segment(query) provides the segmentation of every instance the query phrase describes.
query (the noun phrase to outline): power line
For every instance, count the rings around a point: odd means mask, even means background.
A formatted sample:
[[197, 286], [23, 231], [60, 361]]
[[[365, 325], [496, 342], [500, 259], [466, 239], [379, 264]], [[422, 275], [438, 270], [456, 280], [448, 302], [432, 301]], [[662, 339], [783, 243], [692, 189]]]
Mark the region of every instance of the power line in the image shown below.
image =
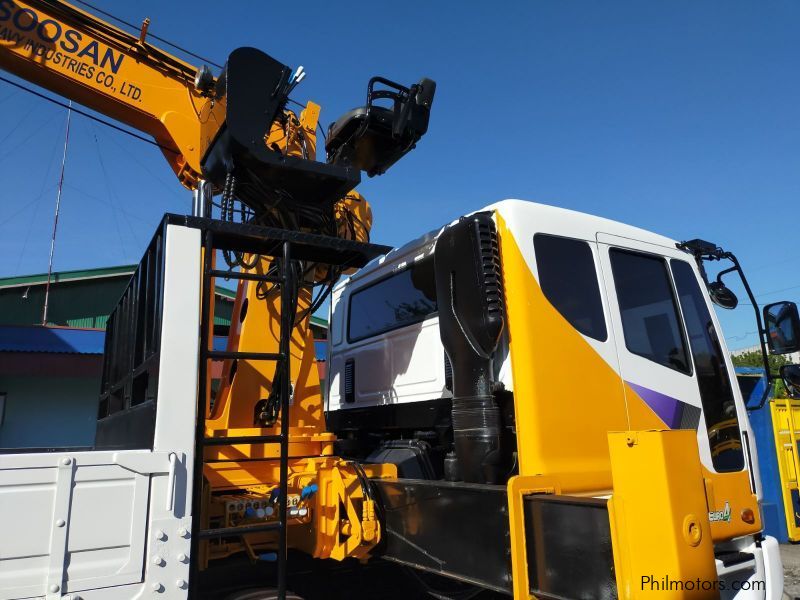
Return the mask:
[[33, 112], [36, 108], [36, 106], [31, 106], [27, 113], [20, 119], [16, 123], [11, 129], [0, 141], [0, 146], [13, 135], [22, 125]]
[[23, 205], [15, 212], [8, 216], [2, 221], [0, 221], [0, 227], [4, 226], [10, 222], [15, 218], [41, 199], [45, 192], [49, 190], [56, 186], [49, 186], [51, 187], [44, 188], [37, 197], [27, 203]]
[[0, 104], [4, 103], [15, 96], [17, 92], [16, 90], [11, 90], [11, 91], [8, 95], [1, 99], [0, 100]]
[[[758, 294], [754, 294], [756, 298], [759, 298], [770, 295], [800, 289], [800, 285], [794, 285], [788, 287], [775, 290]], [[739, 305], [744, 306], [748, 306], [753, 307], [752, 303], [748, 302], [740, 302]], [[757, 303], [757, 307], [761, 307], [766, 306], [769, 302], [763, 303]]]
[[[164, 181], [161, 176], [156, 174], [139, 159], [136, 154], [132, 152], [124, 145], [120, 142], [116, 140], [114, 136], [111, 136], [107, 139], [128, 155], [130, 159], [137, 163], [139, 166], [149, 174], [151, 178], [161, 184], [164, 188], [168, 189], [171, 195], [175, 196], [176, 191], [180, 186], [174, 186], [174, 180], [169, 184]], [[178, 200], [176, 196], [174, 200]]]
[[761, 297], [772, 294], [779, 293], [796, 289], [800, 288], [800, 285], [794, 285], [784, 288], [780, 289], [762, 293], [756, 295], [756, 297]]
[[15, 269], [15, 274], [18, 274], [23, 258], [25, 255], [30, 236], [36, 220], [41, 203], [41, 199], [45, 192], [47, 178], [50, 173], [56, 157], [58, 146], [54, 145], [51, 157], [50, 162], [42, 180], [42, 185], [41, 192], [37, 198], [29, 225], [20, 251]]
[[[111, 190], [99, 146], [99, 142], [97, 138], [96, 131], [93, 135], [99, 162], [110, 200], [111, 200], [112, 204], [116, 204], [114, 201], [114, 196]], [[123, 260], [128, 261], [128, 256], [127, 249], [124, 241], [116, 214], [116, 212], [112, 210], [112, 217], [114, 221], [123, 255]]]
[[16, 153], [17, 149], [23, 145], [51, 123], [57, 115], [51, 115], [49, 118], [42, 122], [39, 126], [31, 131], [29, 135], [22, 140], [13, 147], [1, 155], [0, 156], [0, 163], [9, 156]]
[[[200, 60], [218, 68], [223, 68], [222, 66], [206, 58], [180, 46], [166, 39], [153, 34], [148, 31], [148, 37], [151, 37], [177, 50]], [[92, 10], [128, 27], [137, 32], [139, 31], [139, 27], [134, 24], [124, 20], [83, 0], [74, 0], [78, 3], [91, 9]]]
[[100, 203], [129, 217], [140, 221], [149, 225], [152, 225], [152, 221], [135, 214], [129, 212], [104, 199], [90, 193], [72, 184], [66, 183], [65, 187], [77, 192], [81, 194], [82, 197], [87, 198]]
[[[99, 123], [135, 138], [175, 154], [181, 154], [178, 150], [161, 144], [155, 141], [119, 126], [111, 122], [93, 115], [85, 111], [72, 107], [72, 111]], [[59, 106], [66, 109], [71, 108], [68, 104], [55, 99], [34, 90], [28, 87], [4, 77], [0, 75], [0, 80]]]
[[726, 340], [738, 341], [742, 341], [747, 338], [753, 335], [757, 335], [759, 333], [756, 331], [749, 331], [739, 335], [735, 335], [727, 336]]

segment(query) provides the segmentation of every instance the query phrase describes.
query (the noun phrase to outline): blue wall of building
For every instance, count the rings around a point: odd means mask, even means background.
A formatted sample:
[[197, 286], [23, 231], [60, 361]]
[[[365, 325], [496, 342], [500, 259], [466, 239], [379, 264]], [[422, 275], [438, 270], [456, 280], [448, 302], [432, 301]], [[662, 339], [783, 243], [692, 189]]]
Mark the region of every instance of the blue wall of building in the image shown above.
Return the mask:
[[0, 431], [0, 448], [40, 448], [90, 446], [94, 444], [100, 382], [96, 377], [16, 377], [0, 376], [0, 393], [6, 393], [5, 409]]

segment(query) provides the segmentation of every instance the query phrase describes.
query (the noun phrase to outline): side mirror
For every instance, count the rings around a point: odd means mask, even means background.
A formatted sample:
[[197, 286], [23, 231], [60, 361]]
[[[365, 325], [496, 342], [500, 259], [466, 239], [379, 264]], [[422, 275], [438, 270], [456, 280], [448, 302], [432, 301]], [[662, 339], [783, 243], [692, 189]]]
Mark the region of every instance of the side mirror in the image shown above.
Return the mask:
[[721, 308], [730, 309], [736, 308], [738, 304], [738, 299], [732, 290], [728, 288], [720, 281], [710, 282], [708, 286], [708, 291], [712, 301]]
[[800, 320], [797, 307], [793, 302], [783, 301], [766, 305], [763, 310], [764, 324], [767, 334], [767, 342], [772, 354], [787, 354], [800, 350]]
[[786, 388], [790, 395], [795, 398], [800, 397], [800, 365], [791, 364], [789, 365], [784, 365], [779, 369], [780, 376]]

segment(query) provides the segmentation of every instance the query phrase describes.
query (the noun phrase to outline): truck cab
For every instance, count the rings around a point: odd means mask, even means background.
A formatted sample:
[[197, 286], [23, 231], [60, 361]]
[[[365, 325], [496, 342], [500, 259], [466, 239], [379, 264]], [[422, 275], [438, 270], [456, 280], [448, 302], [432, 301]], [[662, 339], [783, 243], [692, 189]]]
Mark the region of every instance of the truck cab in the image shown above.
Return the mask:
[[[627, 488], [616, 462], [615, 434], [626, 435], [628, 449], [638, 444], [638, 432], [660, 432], [664, 439], [683, 440], [661, 456], [666, 464], [679, 460], [676, 453], [692, 447], [694, 465], [679, 464], [703, 505], [694, 525], [709, 547], [705, 575], [715, 589], [708, 598], [781, 598], [782, 569], [776, 540], [762, 535], [758, 465], [747, 413], [721, 329], [709, 296], [705, 271], [690, 248], [666, 237], [603, 218], [526, 201], [500, 201], [388, 253], [337, 285], [332, 294], [327, 407], [329, 426], [341, 438], [340, 451], [370, 462], [395, 462], [401, 477], [508, 486], [509, 510], [527, 511], [531, 493], [514, 498], [514, 479], [542, 479], [556, 496], [614, 501], [615, 494], [635, 495], [637, 487], [659, 486], [658, 468], [643, 463], [640, 485]], [[525, 574], [531, 594], [573, 597], [634, 597], [668, 588], [682, 574], [668, 570], [643, 573], [615, 561], [615, 591], [611, 596], [574, 576], [570, 584], [554, 583], [532, 560], [530, 544], [513, 561]], [[496, 267], [498, 278], [481, 292], [499, 287], [502, 327], [489, 351], [477, 340], [489, 322], [467, 306], [470, 275], [480, 289], [484, 274]], [[474, 257], [453, 239], [455, 229], [481, 219], [487, 238], [477, 239]], [[477, 410], [471, 386], [491, 398], [464, 434], [464, 415]], [[469, 382], [478, 368], [459, 354], [473, 352], [487, 361], [479, 381]], [[538, 548], [539, 556], [551, 556], [550, 573], [559, 571], [557, 555], [570, 549]], [[611, 538], [621, 534], [620, 513], [611, 506]], [[679, 518], [673, 506], [650, 520]], [[448, 253], [444, 257], [438, 247], [447, 235]], [[571, 537], [568, 523], [554, 537]], [[467, 341], [460, 345], [449, 339], [462, 333]], [[475, 460], [475, 445], [489, 448]], [[615, 542], [614, 561], [619, 560], [619, 544]], [[668, 466], [662, 477], [678, 471]], [[457, 325], [443, 327], [442, 318]], [[630, 591], [634, 579], [639, 593]]]

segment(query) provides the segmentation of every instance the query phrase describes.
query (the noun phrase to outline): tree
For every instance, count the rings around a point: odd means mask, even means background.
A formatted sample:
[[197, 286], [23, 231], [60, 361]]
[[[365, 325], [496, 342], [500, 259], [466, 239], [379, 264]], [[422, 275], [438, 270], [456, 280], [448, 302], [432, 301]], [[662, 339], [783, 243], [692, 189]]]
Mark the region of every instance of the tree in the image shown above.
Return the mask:
[[[788, 396], [783, 384], [778, 375], [780, 367], [787, 364], [790, 364], [790, 360], [784, 355], [778, 355], [768, 354], [768, 362], [771, 374], [775, 377], [772, 397], [781, 398]], [[754, 350], [731, 356], [734, 366], [763, 368], [763, 361], [761, 351]]]
[[[763, 368], [763, 359], [760, 351], [752, 350], [736, 355], [731, 356], [734, 366], [749, 367], [756, 367]], [[768, 361], [771, 373], [777, 374], [780, 367], [791, 363], [785, 355], [776, 355], [768, 354]]]

